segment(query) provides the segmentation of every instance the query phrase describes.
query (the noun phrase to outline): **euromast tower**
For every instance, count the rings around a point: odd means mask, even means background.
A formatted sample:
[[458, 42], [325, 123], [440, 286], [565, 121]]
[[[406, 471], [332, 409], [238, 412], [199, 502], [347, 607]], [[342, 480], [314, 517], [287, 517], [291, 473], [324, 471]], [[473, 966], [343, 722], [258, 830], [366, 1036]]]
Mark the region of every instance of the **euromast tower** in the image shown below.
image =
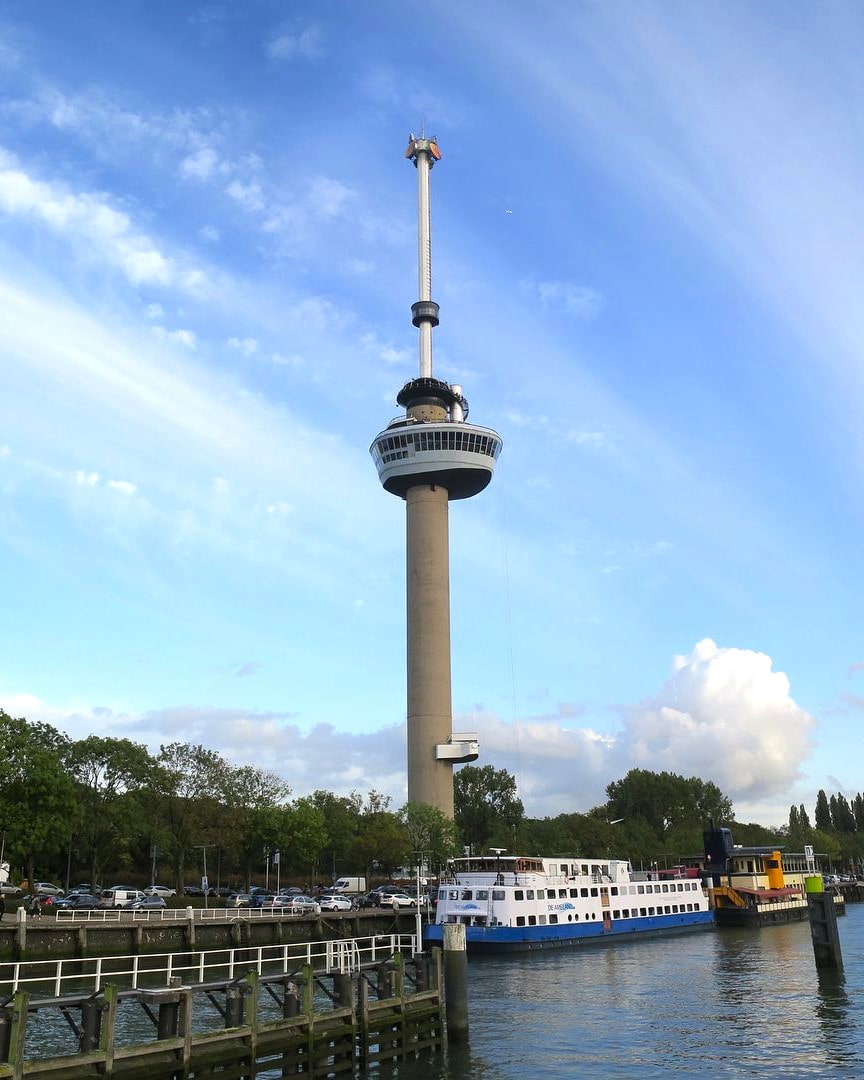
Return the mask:
[[374, 440], [370, 449], [383, 488], [405, 500], [407, 529], [407, 740], [408, 800], [433, 806], [453, 818], [453, 764], [475, 760], [480, 752], [476, 733], [452, 733], [448, 501], [468, 498], [482, 491], [490, 481], [503, 441], [494, 430], [467, 423], [469, 407], [460, 386], [435, 379], [432, 364], [432, 331], [439, 323], [439, 305], [431, 299], [431, 262], [430, 171], [441, 156], [435, 138], [410, 136], [406, 155], [416, 166], [418, 186], [418, 242], [419, 298], [412, 306], [412, 322], [419, 332], [419, 375], [405, 384], [395, 399], [406, 412], [393, 420]]

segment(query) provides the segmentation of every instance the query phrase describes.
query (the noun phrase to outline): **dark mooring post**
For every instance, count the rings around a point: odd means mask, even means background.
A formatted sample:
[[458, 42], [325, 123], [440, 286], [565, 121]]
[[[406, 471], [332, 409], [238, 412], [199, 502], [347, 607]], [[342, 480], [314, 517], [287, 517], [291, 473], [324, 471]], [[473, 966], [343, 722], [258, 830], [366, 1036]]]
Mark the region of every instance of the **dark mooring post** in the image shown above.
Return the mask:
[[443, 928], [445, 1003], [445, 1013], [448, 1041], [452, 1046], [468, 1044], [467, 958], [466, 935], [464, 923], [444, 923]]
[[233, 985], [226, 988], [225, 1009], [225, 1027], [229, 1028], [242, 1026], [244, 1021], [244, 993], [242, 987]]
[[839, 972], [843, 972], [843, 963], [836, 914], [834, 895], [832, 891], [825, 892], [821, 875], [812, 875], [805, 878], [805, 889], [808, 902], [809, 918], [816, 968], [830, 968]]
[[284, 986], [282, 1002], [283, 1018], [292, 1018], [300, 1014], [301, 1000], [300, 988], [294, 981], [289, 979], [285, 982]]
[[81, 1003], [81, 1026], [80, 1047], [81, 1053], [88, 1053], [98, 1049], [100, 1045], [103, 1004], [100, 999], [92, 998]]

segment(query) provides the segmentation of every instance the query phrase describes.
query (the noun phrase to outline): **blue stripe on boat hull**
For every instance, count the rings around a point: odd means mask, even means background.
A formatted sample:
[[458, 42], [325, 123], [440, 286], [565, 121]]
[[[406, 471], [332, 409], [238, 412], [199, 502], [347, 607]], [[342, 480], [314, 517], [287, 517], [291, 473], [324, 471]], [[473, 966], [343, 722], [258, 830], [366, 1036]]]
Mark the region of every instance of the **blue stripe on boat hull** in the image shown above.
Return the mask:
[[[569, 948], [612, 941], [617, 938], [637, 939], [646, 935], [702, 929], [712, 926], [713, 918], [711, 911], [614, 920], [610, 931], [604, 931], [602, 922], [524, 927], [488, 927], [466, 926], [466, 940], [469, 953], [543, 950]], [[443, 938], [443, 925], [432, 924], [424, 928], [424, 941], [430, 945], [441, 945]]]

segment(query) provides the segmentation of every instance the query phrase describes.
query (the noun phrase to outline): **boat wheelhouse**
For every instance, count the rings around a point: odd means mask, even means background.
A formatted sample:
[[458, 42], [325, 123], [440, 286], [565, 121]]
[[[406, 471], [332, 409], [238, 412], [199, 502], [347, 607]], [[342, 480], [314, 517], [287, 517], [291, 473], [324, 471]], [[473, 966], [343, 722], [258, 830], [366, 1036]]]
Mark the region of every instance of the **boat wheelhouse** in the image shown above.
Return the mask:
[[444, 923], [464, 923], [468, 948], [472, 952], [567, 948], [593, 941], [665, 931], [677, 931], [709, 927], [713, 921], [701, 880], [690, 878], [649, 880], [647, 875], [635, 874], [628, 860], [567, 857], [482, 856], [451, 860], [448, 874], [439, 881], [435, 923], [427, 928], [426, 939], [433, 944], [442, 941]]

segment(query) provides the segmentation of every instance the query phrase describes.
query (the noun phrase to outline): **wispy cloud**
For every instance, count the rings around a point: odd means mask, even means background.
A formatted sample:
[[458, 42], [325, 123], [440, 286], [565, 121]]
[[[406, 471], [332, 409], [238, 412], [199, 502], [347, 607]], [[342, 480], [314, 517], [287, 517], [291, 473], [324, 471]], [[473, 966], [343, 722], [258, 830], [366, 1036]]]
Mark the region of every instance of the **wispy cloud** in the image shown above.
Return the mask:
[[551, 280], [539, 280], [535, 278], [525, 278], [520, 285], [525, 293], [536, 296], [545, 309], [562, 311], [581, 320], [590, 321], [597, 317], [603, 308], [603, 299], [599, 291], [591, 287], [574, 282]]
[[293, 25], [286, 23], [271, 35], [266, 42], [266, 52], [271, 59], [279, 61], [289, 61], [297, 59], [313, 60], [322, 56], [324, 51], [324, 38], [320, 27], [313, 25], [302, 26], [298, 24]]

